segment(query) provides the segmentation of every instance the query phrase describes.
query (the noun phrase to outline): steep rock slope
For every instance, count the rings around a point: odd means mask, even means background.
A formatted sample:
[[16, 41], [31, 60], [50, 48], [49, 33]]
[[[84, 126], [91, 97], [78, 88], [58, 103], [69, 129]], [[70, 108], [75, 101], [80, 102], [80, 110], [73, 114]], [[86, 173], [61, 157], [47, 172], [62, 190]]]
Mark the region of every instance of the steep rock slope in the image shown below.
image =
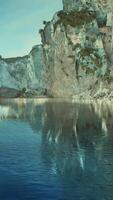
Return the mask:
[[96, 96], [98, 92], [98, 88], [100, 87], [99, 92], [101, 92], [104, 84], [109, 85], [109, 83], [112, 79], [112, 51], [113, 53], [112, 44], [112, 11], [110, 8], [111, 2], [101, 1], [97, 0], [93, 1], [89, 0], [84, 1], [84, 0], [79, 1], [75, 0], [63, 0], [64, 9], [55, 14], [52, 21], [46, 23], [44, 30], [40, 30], [40, 35], [41, 33], [43, 47], [44, 57], [44, 61], [47, 68], [48, 82], [48, 92], [51, 96], [56, 97], [69, 97], [78, 95], [87, 96]]
[[23, 57], [11, 58], [5, 59], [0, 56], [0, 97], [7, 93], [10, 89], [14, 94], [10, 93], [10, 96], [38, 96], [47, 95], [53, 97], [74, 97], [78, 96], [86, 98], [93, 97], [97, 98], [106, 96], [108, 98], [113, 96], [113, 25], [113, 4], [112, 0], [107, 1], [105, 0], [63, 0], [63, 10], [56, 13], [51, 21], [49, 22], [44, 21], [45, 27], [39, 31], [42, 39], [42, 45], [36, 45], [29, 54]]
[[[39, 95], [42, 94], [45, 87], [44, 77], [44, 73], [43, 56], [43, 51], [41, 46], [37, 45], [33, 47], [33, 48], [29, 54], [23, 57], [9, 58], [3, 59], [5, 58], [0, 58], [0, 88], [2, 88], [1, 93], [5, 92], [4, 88], [17, 90], [30, 92], [30, 93]], [[3, 95], [1, 94], [0, 94], [1, 97]]]

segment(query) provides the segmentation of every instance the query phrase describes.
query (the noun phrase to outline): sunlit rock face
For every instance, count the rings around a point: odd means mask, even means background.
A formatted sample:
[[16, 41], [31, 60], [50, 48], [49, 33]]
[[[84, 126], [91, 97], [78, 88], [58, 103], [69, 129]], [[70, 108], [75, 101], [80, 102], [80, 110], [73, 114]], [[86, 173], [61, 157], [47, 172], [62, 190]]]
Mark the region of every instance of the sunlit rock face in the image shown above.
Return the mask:
[[44, 85], [44, 71], [43, 58], [43, 54], [42, 47], [37, 45], [38, 46], [34, 46], [30, 53], [27, 55], [23, 57], [11, 58], [3, 59], [2, 57], [0, 60], [0, 88], [6, 88], [20, 90], [20, 91], [23, 90], [24, 87], [26, 91], [32, 91], [37, 90], [37, 94], [41, 94], [41, 92], [45, 86]]
[[[46, 23], [44, 30], [40, 30], [41, 35], [42, 39], [44, 56], [44, 60], [47, 69], [48, 83], [47, 85], [49, 94], [54, 97], [70, 97], [75, 95], [80, 95], [84, 97], [96, 96], [97, 90], [101, 97], [101, 93], [106, 84], [108, 86], [112, 78], [112, 39], [112, 12], [108, 5], [112, 5], [104, 1], [90, 1], [92, 0], [87, 1], [67, 0], [63, 0], [63, 11], [60, 11], [54, 15], [52, 21]], [[111, 86], [112, 91], [113, 86]], [[102, 84], [99, 83], [102, 82]], [[99, 89], [101, 87], [103, 88]]]
[[113, 98], [113, 34], [113, 4], [112, 0], [107, 1], [105, 0], [62, 0], [63, 4], [63, 10], [56, 13], [51, 21], [49, 22], [44, 21], [45, 27], [39, 31], [42, 39], [42, 45], [38, 46], [35, 46], [27, 56], [7, 59], [0, 58], [0, 85], [1, 91], [7, 92], [6, 88], [13, 88], [13, 96], [14, 98], [16, 90], [23, 91], [29, 91], [37, 96], [44, 95], [51, 97], [70, 97], [99, 98], [107, 97], [108, 98]]

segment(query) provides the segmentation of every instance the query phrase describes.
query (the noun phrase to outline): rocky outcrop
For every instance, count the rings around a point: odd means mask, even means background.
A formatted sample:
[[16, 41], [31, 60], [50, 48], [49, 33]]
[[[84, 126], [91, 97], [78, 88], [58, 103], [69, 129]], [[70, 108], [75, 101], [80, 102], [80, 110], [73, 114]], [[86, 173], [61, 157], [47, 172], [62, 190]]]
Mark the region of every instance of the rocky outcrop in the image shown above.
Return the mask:
[[12, 97], [21, 96], [24, 92], [25, 97], [27, 94], [30, 94], [27, 96], [31, 96], [43, 95], [45, 88], [44, 72], [45, 72], [43, 61], [43, 53], [42, 46], [37, 45], [33, 47], [33, 48], [29, 54], [23, 57], [9, 58], [3, 59], [5, 58], [0, 58], [0, 96]]
[[[51, 96], [56, 97], [70, 97], [74, 96], [79, 95], [86, 97], [93, 95], [94, 96], [100, 86], [104, 85], [112, 80], [112, 57], [111, 55], [113, 51], [112, 48], [112, 34], [111, 11], [107, 2], [103, 1], [94, 1], [88, 0], [84, 1], [70, 0], [63, 0], [64, 9], [56, 13], [53, 18], [51, 22], [46, 23], [44, 30], [40, 30], [43, 46], [44, 58], [45, 64], [48, 70], [48, 91]], [[92, 88], [96, 89], [92, 93]]]
[[35, 46], [27, 56], [7, 59], [0, 58], [0, 83], [1, 91], [7, 91], [3, 89], [12, 88], [19, 91], [22, 96], [36, 95], [34, 96], [46, 95], [53, 97], [82, 97], [86, 98], [93, 97], [95, 98], [112, 97], [113, 85], [113, 33], [112, 34], [113, 27], [112, 22], [113, 18], [112, 1], [100, 0], [63, 0], [63, 10], [56, 13], [51, 21], [49, 22], [44, 21], [45, 27], [39, 31], [42, 39], [42, 45], [38, 46]]

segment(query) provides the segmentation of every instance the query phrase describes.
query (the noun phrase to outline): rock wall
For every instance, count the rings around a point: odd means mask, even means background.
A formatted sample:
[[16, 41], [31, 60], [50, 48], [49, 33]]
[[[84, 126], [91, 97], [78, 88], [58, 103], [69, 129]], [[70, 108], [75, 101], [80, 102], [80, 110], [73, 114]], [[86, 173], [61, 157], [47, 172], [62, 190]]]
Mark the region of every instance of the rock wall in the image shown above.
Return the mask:
[[[44, 56], [44, 61], [47, 69], [48, 83], [48, 92], [51, 96], [56, 97], [70, 97], [82, 94], [82, 96], [90, 96], [95, 93], [96, 93], [98, 88], [102, 88], [102, 86], [106, 80], [108, 81], [112, 79], [112, 53], [113, 52], [112, 45], [113, 36], [112, 31], [112, 24], [110, 19], [112, 19], [111, 10], [107, 8], [110, 6], [107, 2], [103, 1], [99, 1], [83, 0], [79, 1], [75, 0], [63, 0], [63, 5], [64, 9], [56, 13], [53, 18], [51, 22], [46, 23], [44, 30], [40, 30], [42, 40]], [[93, 87], [95, 91], [92, 91]]]
[[112, 23], [113, 19], [112, 0], [107, 1], [105, 0], [63, 0], [63, 10], [56, 13], [51, 21], [49, 22], [44, 21], [45, 27], [39, 31], [42, 39], [42, 45], [38, 46], [35, 46], [27, 56], [7, 59], [0, 58], [0, 88], [10, 88], [27, 91], [33, 93], [37, 96], [42, 95], [47, 95], [51, 97], [74, 97], [78, 96], [87, 98], [94, 97], [112, 96], [113, 84], [113, 25]]
[[23, 57], [9, 58], [4, 59], [4, 58], [1, 57], [0, 60], [0, 88], [6, 88], [18, 90], [22, 91], [23, 89], [25, 90], [39, 95], [42, 94], [45, 87], [45, 83], [44, 74], [45, 71], [43, 61], [43, 50], [41, 45], [35, 45], [29, 54]]

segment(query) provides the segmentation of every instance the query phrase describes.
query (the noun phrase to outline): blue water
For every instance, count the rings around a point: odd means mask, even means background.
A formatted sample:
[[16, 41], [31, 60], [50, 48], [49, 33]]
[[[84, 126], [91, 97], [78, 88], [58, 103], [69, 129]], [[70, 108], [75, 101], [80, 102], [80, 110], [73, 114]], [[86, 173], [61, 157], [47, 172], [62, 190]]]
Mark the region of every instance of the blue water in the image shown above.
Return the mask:
[[6, 100], [8, 101], [0, 101], [0, 200], [61, 200], [113, 200], [113, 117], [112, 106], [109, 104], [90, 103], [92, 104], [87, 103], [81, 104], [69, 102], [36, 102], [31, 100], [19, 102]]

